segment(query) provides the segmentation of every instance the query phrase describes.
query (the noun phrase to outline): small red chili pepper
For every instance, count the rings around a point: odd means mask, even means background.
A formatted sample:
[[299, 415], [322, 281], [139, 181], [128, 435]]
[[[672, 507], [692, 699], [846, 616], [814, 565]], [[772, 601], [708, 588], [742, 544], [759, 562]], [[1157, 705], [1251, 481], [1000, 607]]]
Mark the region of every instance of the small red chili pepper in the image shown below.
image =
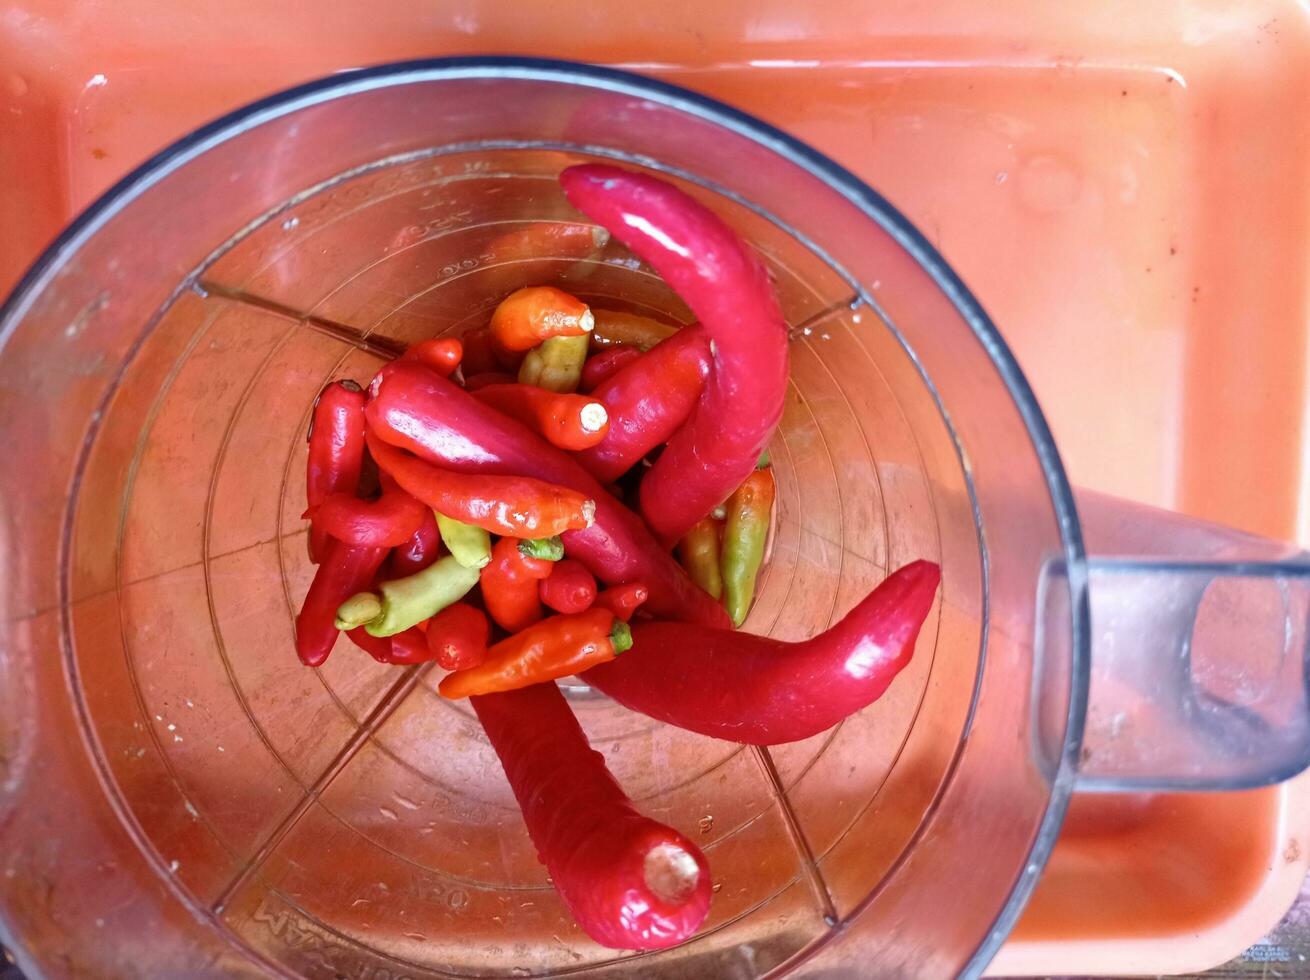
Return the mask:
[[737, 631], [668, 622], [637, 623], [632, 626], [634, 649], [619, 659], [588, 671], [585, 680], [623, 705], [664, 722], [702, 734], [746, 744], [767, 745], [796, 741], [816, 735], [877, 700], [911, 659], [918, 634], [932, 606], [941, 576], [937, 564], [918, 560], [891, 574], [835, 626], [807, 641], [789, 643]]
[[501, 539], [493, 546], [491, 562], [483, 568], [480, 583], [487, 612], [495, 622], [508, 632], [515, 633], [540, 620], [543, 614], [538, 594], [538, 583], [549, 576], [555, 563], [550, 559], [533, 557], [524, 551], [519, 540], [507, 537]]
[[346, 631], [345, 635], [358, 647], [363, 650], [379, 663], [394, 665], [404, 665], [420, 663], [433, 659], [428, 653], [428, 642], [422, 630], [416, 626], [389, 637], [373, 637], [362, 626]]
[[332, 537], [351, 545], [390, 548], [404, 545], [418, 530], [430, 510], [393, 482], [384, 479], [382, 495], [375, 501], [366, 501], [346, 493], [332, 493], [310, 514], [315, 526], [323, 528]]
[[389, 552], [386, 548], [356, 547], [340, 542], [331, 542], [326, 555], [317, 570], [296, 620], [296, 648], [301, 661], [308, 666], [319, 666], [326, 660], [339, 634], [335, 624], [337, 608], [347, 599], [371, 586], [377, 572]]
[[582, 930], [598, 944], [617, 949], [650, 950], [674, 946], [691, 936], [706, 918], [711, 900], [711, 876], [704, 856], [684, 835], [639, 813], [607, 770], [602, 754], [592, 749], [558, 688], [549, 683], [514, 691], [473, 697], [470, 701], [502, 765], [520, 807], [529, 835], [558, 893]]
[[606, 609], [625, 622], [629, 622], [633, 614], [649, 597], [649, 592], [643, 584], [634, 582], [613, 586], [598, 593], [595, 600], [595, 607]]
[[411, 345], [402, 356], [402, 359], [413, 360], [426, 366], [445, 377], [453, 373], [460, 364], [463, 356], [463, 343], [456, 337], [440, 337], [422, 341]]
[[585, 529], [564, 534], [566, 549], [604, 583], [642, 581], [650, 591], [648, 606], [654, 615], [725, 626], [730, 622], [721, 606], [693, 584], [681, 567], [654, 540], [640, 518], [611, 495], [571, 457], [489, 407], [458, 386], [416, 366], [396, 361], [383, 367], [374, 380], [365, 413], [372, 430], [392, 444], [410, 450], [429, 462], [464, 472], [526, 474], [582, 493], [596, 502], [595, 524]]
[[594, 325], [594, 317], [586, 304], [566, 292], [550, 286], [536, 286], [516, 290], [498, 305], [492, 316], [490, 327], [493, 342], [505, 351], [525, 352], [554, 337], [582, 336], [590, 332]]
[[[311, 510], [320, 505], [329, 494], [336, 492], [355, 494], [358, 490], [364, 453], [364, 392], [353, 380], [334, 381], [322, 390], [315, 403], [308, 437], [309, 447], [306, 475], [307, 507]], [[311, 524], [309, 543], [310, 559], [317, 563], [327, 554], [329, 534], [325, 530]]]
[[559, 180], [570, 203], [603, 226], [662, 277], [689, 306], [713, 342], [713, 369], [689, 422], [674, 435], [641, 483], [641, 511], [657, 537], [670, 546], [744, 481], [781, 418], [788, 375], [788, 343], [786, 326], [764, 265], [720, 217], [679, 189], [657, 178], [603, 164], [585, 164], [564, 169]]
[[630, 345], [644, 351], [652, 348], [675, 333], [679, 328], [638, 314], [616, 311], [593, 309], [594, 325], [591, 340], [592, 345], [599, 348], [605, 348], [617, 345]]
[[580, 562], [567, 558], [554, 564], [547, 578], [541, 581], [538, 588], [541, 601], [547, 606], [559, 613], [574, 614], [586, 611], [595, 603], [597, 596], [597, 581]]
[[591, 397], [605, 405], [611, 420], [606, 437], [594, 447], [579, 454], [577, 458], [597, 479], [607, 483], [614, 481], [647, 454], [673, 437], [695, 410], [710, 371], [711, 356], [704, 330], [693, 324], [683, 329], [620, 369], [591, 393]]
[[454, 671], [475, 667], [486, 658], [490, 633], [490, 625], [484, 612], [466, 603], [460, 602], [447, 607], [429, 620], [426, 631], [426, 642], [429, 655], [442, 669]]
[[507, 384], [480, 388], [476, 393], [479, 400], [529, 427], [557, 447], [566, 450], [582, 450], [595, 445], [603, 439], [609, 427], [608, 414], [603, 404], [585, 396], [567, 393], [561, 394], [526, 384]]
[[388, 473], [410, 494], [439, 513], [493, 533], [520, 538], [539, 538], [552, 536], [567, 530], [589, 528], [594, 518], [595, 502], [572, 490], [527, 477], [470, 474], [436, 468], [386, 443], [370, 431], [368, 438], [370, 453], [383, 471]]
[[517, 383], [514, 375], [498, 371], [488, 371], [465, 378], [464, 386], [466, 390], [473, 392], [491, 386]]
[[642, 352], [638, 347], [627, 345], [615, 345], [590, 356], [584, 365], [578, 390], [585, 392], [590, 392], [614, 375], [617, 371], [641, 356]]
[[387, 564], [387, 573], [385, 577], [389, 579], [402, 578], [429, 567], [441, 554], [441, 539], [435, 515], [430, 508], [424, 507], [424, 517], [419, 527], [411, 537], [393, 550]]
[[442, 696], [451, 699], [520, 688], [572, 675], [612, 659], [627, 650], [631, 643], [630, 628], [606, 609], [592, 610], [572, 615], [557, 615], [531, 625], [491, 647], [480, 666], [448, 674], [437, 688]]
[[[463, 352], [461, 366], [465, 378], [485, 373], [502, 371], [501, 363], [496, 353], [489, 328], [484, 327], [469, 331], [462, 336]], [[513, 369], [517, 371], [517, 364]]]

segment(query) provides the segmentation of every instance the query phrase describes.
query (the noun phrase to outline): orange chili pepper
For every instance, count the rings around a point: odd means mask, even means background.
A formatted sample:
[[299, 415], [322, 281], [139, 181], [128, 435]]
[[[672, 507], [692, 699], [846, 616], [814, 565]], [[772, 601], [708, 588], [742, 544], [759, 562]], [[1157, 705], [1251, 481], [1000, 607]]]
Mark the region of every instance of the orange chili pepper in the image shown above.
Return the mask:
[[608, 431], [609, 423], [608, 412], [603, 404], [585, 396], [568, 393], [556, 393], [532, 385], [520, 384], [502, 384], [478, 387], [475, 396], [484, 403], [528, 426], [559, 448], [569, 450], [586, 449], [600, 442]]
[[562, 545], [549, 557], [537, 549], [538, 542], [521, 542], [511, 538], [502, 538], [493, 547], [491, 560], [482, 570], [480, 583], [487, 612], [496, 623], [509, 632], [515, 633], [540, 620], [543, 614], [538, 592], [538, 583], [550, 576], [555, 561], [563, 555]]
[[591, 266], [569, 265], [567, 260], [583, 260], [596, 257], [611, 237], [608, 231], [596, 225], [571, 221], [539, 221], [518, 227], [493, 239], [483, 251], [483, 286], [489, 295], [503, 294], [518, 286], [555, 280], [566, 268], [574, 279], [590, 270]]
[[593, 608], [603, 608], [608, 610], [624, 622], [628, 622], [637, 608], [643, 604], [649, 596], [649, 590], [639, 582], [631, 582], [611, 587], [597, 594]]
[[631, 633], [628, 626], [606, 609], [591, 609], [582, 613], [550, 617], [493, 646], [480, 666], [450, 674], [441, 681], [438, 692], [443, 696], [452, 699], [516, 689], [568, 676], [613, 659], [631, 646]]
[[620, 344], [633, 346], [643, 351], [648, 350], [677, 332], [678, 328], [638, 314], [598, 309], [592, 311], [594, 323], [591, 339], [592, 347], [602, 348]]
[[370, 431], [366, 440], [372, 457], [408, 493], [440, 514], [494, 533], [515, 538], [545, 538], [570, 530], [584, 529], [594, 522], [595, 501], [576, 491], [527, 477], [458, 473], [438, 468], [386, 443]]
[[507, 351], [527, 351], [553, 337], [581, 336], [591, 332], [595, 319], [586, 304], [562, 290], [547, 286], [519, 288], [499, 304], [492, 316], [490, 327], [493, 341]]
[[427, 366], [442, 376], [447, 378], [459, 366], [463, 356], [463, 344], [459, 339], [451, 337], [439, 337], [418, 342], [408, 347], [401, 359], [414, 360]]

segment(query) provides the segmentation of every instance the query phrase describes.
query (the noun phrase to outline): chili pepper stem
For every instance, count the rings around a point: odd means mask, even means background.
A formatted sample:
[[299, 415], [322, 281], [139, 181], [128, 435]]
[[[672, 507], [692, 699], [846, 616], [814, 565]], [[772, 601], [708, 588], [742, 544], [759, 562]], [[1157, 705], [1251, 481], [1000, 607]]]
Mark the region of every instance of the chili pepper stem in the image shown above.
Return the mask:
[[663, 842], [648, 850], [643, 862], [643, 877], [648, 888], [660, 899], [671, 904], [679, 904], [695, 891], [699, 882], [700, 870], [694, 857], [686, 850], [674, 843]]
[[338, 630], [347, 631], [363, 625], [382, 615], [383, 607], [380, 597], [371, 592], [361, 592], [346, 600], [338, 609], [334, 625]]
[[629, 625], [622, 620], [616, 618], [610, 633], [610, 639], [616, 656], [625, 652], [632, 647], [632, 634]]
[[564, 553], [563, 544], [559, 535], [547, 538], [539, 539], [521, 539], [518, 544], [519, 552], [526, 557], [555, 561], [562, 560]]

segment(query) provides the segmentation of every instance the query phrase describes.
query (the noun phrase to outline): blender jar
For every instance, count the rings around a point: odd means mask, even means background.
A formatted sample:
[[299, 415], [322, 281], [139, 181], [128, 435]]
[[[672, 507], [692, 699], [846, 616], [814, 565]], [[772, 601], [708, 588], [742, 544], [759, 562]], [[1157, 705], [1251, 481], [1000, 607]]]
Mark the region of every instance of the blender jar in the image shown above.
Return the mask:
[[[979, 972], [1012, 927], [1051, 848], [1073, 789], [1239, 788], [1287, 778], [1309, 760], [1304, 667], [1309, 567], [1294, 549], [1101, 497], [1073, 495], [1031, 390], [986, 314], [921, 235], [858, 179], [780, 132], [711, 100], [633, 75], [565, 63], [461, 58], [357, 71], [286, 92], [205, 127], [136, 170], [69, 227], [8, 299], [0, 324], [0, 424], [9, 453], [0, 523], [4, 634], [0, 657], [0, 894], [5, 940], [35, 972], [395, 978], [574, 974], [688, 976], [955, 974]], [[428, 668], [384, 668], [342, 645], [321, 670], [302, 669], [292, 654], [292, 618], [312, 576], [301, 519], [306, 425], [312, 401], [328, 379], [366, 377], [409, 342], [482, 325], [499, 298], [518, 286], [552, 281], [593, 304], [687, 322], [687, 309], [661, 281], [612, 241], [582, 255], [541, 249], [505, 256], [495, 243], [542, 223], [580, 223], [554, 179], [563, 166], [590, 158], [615, 161], [671, 179], [718, 211], [757, 249], [772, 272], [792, 336], [792, 374], [783, 421], [771, 447], [780, 493], [773, 549], [746, 629], [786, 639], [806, 638], [834, 621], [892, 569], [920, 557], [941, 563], [943, 584], [912, 663], [880, 702], [814, 739], [764, 750], [718, 742], [655, 723], [576, 686], [569, 693], [582, 725], [641, 810], [684, 831], [706, 851], [715, 881], [710, 920], [691, 942], [658, 954], [624, 954], [592, 944], [571, 921], [537, 861], [497, 762], [466, 704], [440, 700]]]

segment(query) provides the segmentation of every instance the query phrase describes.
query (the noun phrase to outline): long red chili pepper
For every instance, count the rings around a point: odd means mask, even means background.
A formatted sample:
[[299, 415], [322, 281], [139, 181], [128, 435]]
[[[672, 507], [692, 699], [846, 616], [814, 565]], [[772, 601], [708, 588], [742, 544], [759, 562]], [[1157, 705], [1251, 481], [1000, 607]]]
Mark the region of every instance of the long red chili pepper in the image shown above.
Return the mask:
[[617, 371], [642, 355], [642, 351], [638, 347], [627, 345], [615, 345], [590, 356], [584, 365], [579, 388], [581, 392], [590, 392], [614, 375]]
[[714, 343], [714, 367], [690, 421], [675, 434], [641, 484], [641, 510], [657, 536], [670, 546], [726, 497], [747, 477], [781, 417], [788, 373], [787, 330], [764, 266], [722, 219], [673, 185], [652, 177], [603, 164], [585, 164], [564, 169], [559, 180], [570, 203], [603, 226], [662, 277], [688, 305]]
[[296, 648], [301, 661], [308, 666], [319, 666], [326, 660], [339, 634], [335, 624], [337, 608], [347, 599], [372, 585], [375, 575], [389, 552], [387, 548], [350, 546], [342, 542], [332, 542], [317, 570], [296, 621]]
[[547, 577], [539, 583], [538, 588], [541, 601], [547, 606], [559, 613], [572, 614], [583, 612], [592, 607], [597, 597], [597, 586], [595, 578], [580, 562], [567, 558], [554, 564]]
[[429, 620], [426, 632], [426, 645], [430, 656], [442, 669], [454, 671], [471, 668], [481, 663], [487, 655], [490, 627], [486, 614], [467, 603], [461, 602], [447, 607]]
[[389, 637], [373, 637], [362, 626], [345, 632], [348, 639], [380, 663], [395, 665], [405, 665], [425, 662], [434, 658], [429, 652], [428, 641], [423, 631], [417, 627], [413, 627]]
[[[472, 474], [439, 468], [411, 457], [370, 432], [368, 438], [371, 454], [381, 469], [389, 474], [410, 494], [437, 512], [496, 534], [522, 538], [544, 538], [572, 529], [586, 528], [591, 524], [596, 506], [594, 501], [573, 490], [529, 477]], [[442, 380], [431, 372], [424, 372], [433, 379]]]
[[564, 536], [565, 550], [605, 583], [640, 581], [650, 590], [647, 606], [654, 615], [720, 626], [729, 625], [724, 609], [690, 581], [684, 570], [654, 540], [640, 519], [602, 488], [578, 462], [445, 379], [413, 365], [393, 361], [377, 373], [365, 413], [372, 431], [384, 440], [449, 469], [470, 472], [528, 474], [556, 485], [572, 488], [596, 501], [595, 522], [584, 530], [568, 531]]
[[428, 567], [440, 556], [441, 539], [435, 515], [430, 508], [425, 507], [423, 519], [419, 527], [412, 536], [400, 545], [394, 548], [388, 560], [386, 578], [392, 579], [405, 577]]
[[642, 583], [632, 582], [614, 586], [599, 592], [595, 600], [595, 607], [606, 609], [625, 622], [629, 622], [634, 612], [647, 600], [649, 593]]
[[836, 625], [808, 641], [789, 643], [745, 633], [670, 622], [634, 623], [633, 649], [616, 660], [589, 670], [584, 679], [620, 703], [654, 718], [691, 731], [746, 744], [769, 745], [804, 739], [825, 730], [881, 697], [899, 671], [909, 663], [919, 631], [933, 603], [940, 577], [937, 564], [917, 560], [889, 576]]
[[[354, 381], [344, 380], [327, 385], [319, 395], [314, 406], [308, 440], [309, 446], [306, 476], [307, 507], [311, 510], [320, 505], [329, 494], [336, 492], [355, 494], [358, 488], [363, 461], [364, 441], [364, 392]], [[329, 536], [326, 530], [311, 524], [309, 546], [311, 561], [321, 562], [328, 551]]]
[[483, 568], [480, 583], [487, 612], [496, 623], [510, 633], [516, 633], [541, 619], [543, 614], [538, 594], [538, 583], [550, 575], [554, 562], [525, 554], [519, 542], [512, 538], [502, 538], [493, 546], [491, 562]]
[[443, 376], [449, 376], [460, 364], [463, 354], [463, 343], [456, 337], [441, 337], [425, 340], [411, 345], [402, 356], [403, 359], [412, 360], [425, 365]]
[[526, 384], [506, 384], [481, 387], [475, 391], [478, 399], [529, 427], [557, 447], [566, 450], [583, 450], [595, 445], [603, 439], [609, 427], [608, 414], [603, 404], [586, 396], [569, 393], [558, 393]]
[[383, 494], [376, 501], [366, 501], [350, 494], [332, 493], [317, 507], [312, 509], [311, 517], [316, 527], [320, 527], [334, 538], [352, 545], [390, 548], [404, 545], [419, 529], [430, 510], [392, 481], [383, 480]]
[[592, 749], [558, 688], [549, 683], [513, 691], [474, 697], [471, 702], [499, 758], [519, 805], [530, 837], [557, 890], [580, 927], [595, 941], [610, 948], [644, 950], [670, 947], [690, 937], [706, 918], [712, 893], [709, 869], [703, 854], [682, 834], [639, 813], [607, 770], [602, 755]]
[[607, 408], [611, 423], [605, 438], [594, 447], [578, 454], [579, 461], [601, 482], [611, 482], [629, 469], [650, 451], [671, 439], [696, 408], [710, 371], [711, 357], [707, 338], [702, 328], [694, 325], [684, 328], [620, 369], [590, 394]]

